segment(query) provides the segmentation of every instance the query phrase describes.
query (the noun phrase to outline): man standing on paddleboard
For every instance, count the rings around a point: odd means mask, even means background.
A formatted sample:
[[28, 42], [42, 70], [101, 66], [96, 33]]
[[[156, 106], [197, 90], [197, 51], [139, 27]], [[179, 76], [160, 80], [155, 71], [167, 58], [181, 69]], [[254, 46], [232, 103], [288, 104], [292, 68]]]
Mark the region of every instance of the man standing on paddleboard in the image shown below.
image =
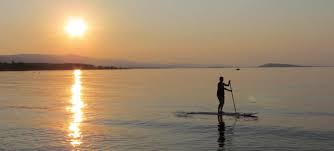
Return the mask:
[[226, 90], [231, 92], [233, 91], [224, 87], [226, 86], [230, 86], [230, 79], [227, 85], [226, 83], [225, 85], [224, 81], [224, 77], [221, 76], [219, 79], [219, 81], [217, 91], [217, 97], [219, 101], [218, 112], [219, 115], [220, 113], [221, 115], [224, 104], [225, 97], [225, 93], [224, 91]]

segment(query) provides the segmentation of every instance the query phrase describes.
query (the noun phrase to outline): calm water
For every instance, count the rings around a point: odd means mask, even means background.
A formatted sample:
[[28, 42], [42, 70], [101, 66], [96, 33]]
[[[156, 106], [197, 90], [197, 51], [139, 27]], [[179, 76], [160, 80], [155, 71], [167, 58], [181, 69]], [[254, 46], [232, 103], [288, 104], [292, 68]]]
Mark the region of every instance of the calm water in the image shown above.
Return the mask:
[[[231, 69], [166, 69], [132, 70], [86, 71], [0, 72], [0, 150], [113, 150], [117, 151], [138, 150], [241, 150], [334, 150], [334, 81], [334, 68], [281, 68], [271, 69], [242, 69], [238, 71]], [[259, 119], [237, 119], [230, 117], [224, 117], [224, 125], [217, 122], [217, 116], [211, 115], [196, 115], [185, 117], [177, 116], [176, 112], [215, 112], [217, 107], [216, 88], [218, 77], [222, 74], [232, 81], [237, 108], [240, 112], [258, 112]], [[227, 92], [225, 111], [233, 111], [231, 95]]]

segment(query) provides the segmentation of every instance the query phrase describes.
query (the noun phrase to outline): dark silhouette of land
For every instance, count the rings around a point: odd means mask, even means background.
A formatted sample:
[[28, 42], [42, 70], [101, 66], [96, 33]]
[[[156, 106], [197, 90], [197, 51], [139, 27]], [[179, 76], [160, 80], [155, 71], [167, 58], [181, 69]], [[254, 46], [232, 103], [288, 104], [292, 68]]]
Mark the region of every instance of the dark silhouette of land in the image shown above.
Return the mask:
[[62, 55], [42, 54], [18, 54], [14, 55], [0, 55], [0, 62], [5, 62], [9, 63], [13, 61], [17, 62], [34, 63], [38, 62], [39, 63], [50, 63], [55, 64], [74, 63], [85, 64], [98, 65], [107, 66], [111, 65], [119, 67], [136, 68], [143, 68], [147, 69], [153, 68], [151, 69], [160, 68], [216, 68], [231, 67], [233, 66], [228, 66], [221, 64], [203, 64], [181, 63], [172, 63], [142, 62], [120, 59], [95, 58], [77, 55]]
[[[153, 69], [176, 68], [238, 68], [240, 70], [239, 66], [220, 64], [207, 64], [185, 63], [170, 63], [148, 62], [140, 62], [128, 60], [120, 59], [95, 58], [77, 55], [63, 55], [41, 54], [17, 54], [15, 55], [0, 55], [0, 62], [7, 63], [13, 62], [36, 63], [60, 64], [66, 64], [70, 63], [77, 64], [85, 64], [97, 66], [109, 66], [111, 65], [117, 67], [134, 68]], [[272, 63], [268, 63], [259, 66], [247, 65], [242, 66], [246, 68], [261, 67], [334, 67], [329, 65], [296, 65], [292, 64]]]
[[118, 69], [124, 69], [112, 66], [96, 66], [88, 64], [70, 63], [57, 64], [45, 63], [24, 63], [16, 62], [12, 62], [10, 63], [0, 63], [0, 71], [24, 71], [43, 70], [72, 70], [76, 69], [87, 70], [99, 70]]
[[257, 67], [312, 67], [310, 66], [304, 66], [298, 65], [288, 64], [274, 63], [266, 63], [268, 64], [264, 64]]

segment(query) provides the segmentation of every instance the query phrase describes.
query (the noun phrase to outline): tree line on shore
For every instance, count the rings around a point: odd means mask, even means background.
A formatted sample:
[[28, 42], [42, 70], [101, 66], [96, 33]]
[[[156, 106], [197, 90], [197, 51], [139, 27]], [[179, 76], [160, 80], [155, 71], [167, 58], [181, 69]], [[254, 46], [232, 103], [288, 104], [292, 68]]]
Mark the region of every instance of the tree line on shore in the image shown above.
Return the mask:
[[124, 69], [122, 68], [121, 68], [113, 66], [97, 66], [89, 64], [73, 63], [63, 63], [59, 64], [49, 63], [30, 63], [16, 62], [12, 61], [11, 63], [3, 62], [5, 63], [0, 63], [0, 71], [20, 71], [39, 70], [72, 70], [76, 69], [89, 70], [98, 70], [117, 69]]

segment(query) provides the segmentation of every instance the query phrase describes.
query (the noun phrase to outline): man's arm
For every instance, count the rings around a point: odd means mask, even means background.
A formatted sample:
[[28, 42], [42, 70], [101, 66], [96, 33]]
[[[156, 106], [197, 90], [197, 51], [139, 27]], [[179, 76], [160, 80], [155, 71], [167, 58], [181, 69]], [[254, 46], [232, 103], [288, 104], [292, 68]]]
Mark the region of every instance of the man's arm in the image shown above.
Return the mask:
[[224, 82], [224, 86], [230, 86], [230, 79], [228, 83], [229, 84], [225, 84]]
[[232, 92], [232, 90], [225, 88], [223, 89], [231, 92]]

